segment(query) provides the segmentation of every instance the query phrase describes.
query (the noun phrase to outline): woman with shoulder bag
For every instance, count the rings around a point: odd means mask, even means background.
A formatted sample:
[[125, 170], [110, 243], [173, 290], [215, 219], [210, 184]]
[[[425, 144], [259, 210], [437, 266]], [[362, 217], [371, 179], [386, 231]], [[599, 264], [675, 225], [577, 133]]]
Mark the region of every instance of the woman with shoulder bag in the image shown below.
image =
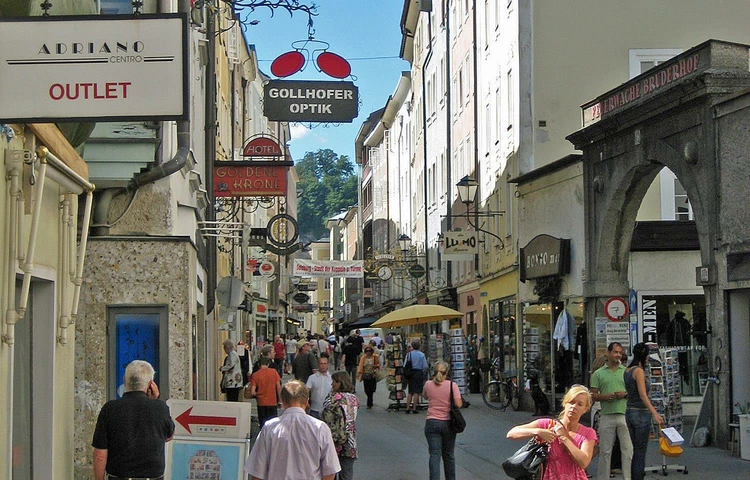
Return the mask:
[[381, 367], [379, 356], [374, 353], [374, 347], [369, 345], [364, 348], [364, 354], [360, 359], [359, 365], [357, 371], [358, 380], [362, 382], [367, 396], [367, 409], [371, 409], [373, 406], [373, 396], [377, 386], [378, 378], [378, 373]]
[[632, 480], [642, 480], [645, 476], [645, 465], [647, 448], [651, 429], [651, 418], [659, 427], [664, 427], [664, 421], [651, 403], [648, 394], [651, 383], [647, 381], [644, 371], [645, 366], [648, 365], [648, 357], [649, 349], [645, 343], [638, 343], [633, 348], [633, 359], [625, 371], [624, 379], [627, 395], [626, 421], [633, 445], [633, 456], [631, 464]]
[[457, 385], [451, 381], [445, 381], [448, 373], [448, 365], [443, 362], [437, 362], [434, 367], [433, 379], [424, 384], [423, 395], [428, 401], [428, 407], [425, 426], [425, 434], [429, 449], [429, 480], [440, 480], [440, 461], [442, 457], [446, 480], [456, 480], [455, 458], [454, 454], [456, 433], [450, 427], [451, 390], [453, 394], [455, 407], [460, 408], [463, 404], [460, 392]]
[[223, 366], [219, 369], [223, 374], [221, 384], [222, 392], [226, 394], [226, 401], [239, 402], [239, 391], [244, 387], [246, 378], [244, 380], [239, 356], [235, 350], [235, 345], [232, 340], [228, 339], [223, 342], [223, 348], [227, 356], [225, 357]]
[[557, 420], [542, 418], [523, 425], [515, 426], [507, 433], [507, 438], [519, 440], [535, 437], [549, 445], [547, 457], [542, 480], [573, 479], [587, 480], [586, 469], [592, 459], [594, 447], [597, 442], [597, 436], [594, 430], [579, 423], [581, 416], [591, 407], [592, 397], [587, 386], [575, 385], [567, 391], [562, 400], [563, 410]]

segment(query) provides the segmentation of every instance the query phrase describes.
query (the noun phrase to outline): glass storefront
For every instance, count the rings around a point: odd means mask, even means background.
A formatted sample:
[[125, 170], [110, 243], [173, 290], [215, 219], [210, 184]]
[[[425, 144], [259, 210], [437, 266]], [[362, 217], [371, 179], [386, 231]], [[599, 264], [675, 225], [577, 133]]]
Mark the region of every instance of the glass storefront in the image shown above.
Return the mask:
[[[642, 293], [640, 300], [641, 309], [639, 320], [643, 329], [644, 312], [653, 318], [655, 307], [656, 329], [656, 337], [659, 347], [677, 348], [682, 391], [683, 396], [701, 396], [706, 388], [708, 375], [707, 329], [705, 295], [673, 295], [651, 294]], [[648, 312], [643, 311], [648, 308]]]
[[[566, 303], [526, 305], [523, 311], [523, 363], [525, 377], [533, 387], [537, 382], [539, 387], [550, 399], [554, 393], [560, 398], [566, 388], [576, 383], [584, 383], [586, 377], [587, 359], [584, 353], [587, 348], [586, 327], [583, 321], [583, 302], [577, 299]], [[568, 340], [565, 345], [558, 345], [558, 341], [553, 338], [557, 322], [564, 322], [564, 327]], [[560, 318], [564, 308], [567, 316]]]
[[516, 314], [516, 301], [514, 297], [509, 298], [494, 300], [489, 303], [489, 326], [488, 339], [490, 342], [490, 359], [493, 360], [500, 356], [500, 370], [512, 376], [517, 375]]

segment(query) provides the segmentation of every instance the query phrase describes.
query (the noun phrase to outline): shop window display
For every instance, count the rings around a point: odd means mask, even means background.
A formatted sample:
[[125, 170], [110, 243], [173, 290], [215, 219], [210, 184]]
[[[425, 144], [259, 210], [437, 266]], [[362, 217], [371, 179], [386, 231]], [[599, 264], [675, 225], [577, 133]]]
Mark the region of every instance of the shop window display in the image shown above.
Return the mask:
[[643, 295], [642, 300], [655, 300], [657, 340], [659, 347], [673, 348], [677, 353], [679, 362], [679, 373], [683, 395], [690, 396], [700, 396], [705, 386], [708, 372], [707, 332], [705, 298], [701, 295], [692, 296], [682, 295], [669, 295], [655, 296]]

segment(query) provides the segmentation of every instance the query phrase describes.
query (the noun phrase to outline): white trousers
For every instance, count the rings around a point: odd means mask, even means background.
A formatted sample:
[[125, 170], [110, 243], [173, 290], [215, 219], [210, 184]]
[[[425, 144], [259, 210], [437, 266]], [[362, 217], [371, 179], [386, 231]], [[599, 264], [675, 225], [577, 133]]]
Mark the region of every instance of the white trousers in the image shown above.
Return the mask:
[[633, 455], [633, 448], [624, 414], [611, 414], [609, 415], [601, 415], [599, 422], [599, 459], [597, 475], [597, 480], [609, 480], [612, 451], [616, 435], [619, 439], [621, 452], [623, 480], [631, 480], [631, 463]]

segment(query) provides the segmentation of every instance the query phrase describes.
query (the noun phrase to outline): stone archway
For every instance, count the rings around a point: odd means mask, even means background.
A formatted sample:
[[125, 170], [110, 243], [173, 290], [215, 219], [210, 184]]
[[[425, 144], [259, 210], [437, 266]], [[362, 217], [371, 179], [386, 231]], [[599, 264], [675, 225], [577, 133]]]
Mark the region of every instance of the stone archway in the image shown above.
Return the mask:
[[[728, 349], [724, 348], [729, 337], [726, 290], [737, 286], [726, 280], [727, 253], [743, 246], [750, 252], [750, 226], [737, 226], [735, 222], [727, 222], [727, 201], [721, 197], [738, 175], [743, 175], [745, 192], [750, 192], [747, 185], [749, 156], [746, 149], [726, 148], [730, 141], [737, 141], [719, 119], [717, 107], [729, 98], [736, 103], [730, 114], [741, 118], [728, 124], [750, 125], [750, 101], [737, 101], [750, 86], [750, 75], [747, 62], [749, 46], [710, 40], [606, 93], [583, 107], [584, 128], [567, 138], [583, 152], [585, 203], [586, 272], [583, 292], [586, 299], [586, 316], [591, 329], [597, 316], [603, 316], [604, 301], [609, 297], [626, 295], [628, 291], [628, 263], [636, 216], [648, 188], [660, 170], [665, 166], [672, 170], [687, 192], [693, 210], [700, 243], [701, 265], [710, 268], [712, 281], [704, 282], [708, 320], [713, 330], [709, 345], [710, 368], [722, 380], [713, 410], [714, 438], [722, 444], [728, 437], [727, 421], [731, 413]], [[736, 245], [727, 243], [727, 226]], [[737, 161], [736, 155], [744, 155], [744, 161]], [[730, 188], [744, 188], [738, 184]]]

